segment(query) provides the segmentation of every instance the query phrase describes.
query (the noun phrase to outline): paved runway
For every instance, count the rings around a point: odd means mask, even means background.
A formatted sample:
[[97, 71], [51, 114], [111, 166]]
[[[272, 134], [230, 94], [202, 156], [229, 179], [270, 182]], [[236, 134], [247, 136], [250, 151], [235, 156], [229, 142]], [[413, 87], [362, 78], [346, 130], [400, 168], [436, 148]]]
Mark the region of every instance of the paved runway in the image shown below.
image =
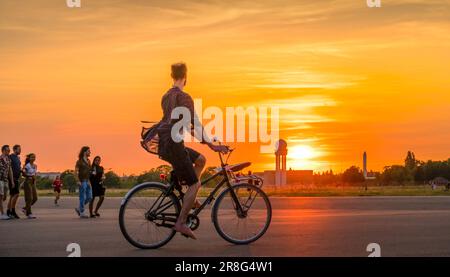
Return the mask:
[[19, 220], [0, 221], [0, 256], [67, 256], [66, 247], [69, 243], [75, 242], [81, 245], [81, 256], [140, 256], [144, 257], [159, 256], [367, 256], [366, 246], [370, 243], [378, 243], [381, 247], [381, 256], [450, 256], [450, 197], [389, 197], [295, 198], [275, 198], [271, 198], [273, 209], [272, 223], [266, 235], [253, 244], [245, 246], [235, 246], [224, 241], [216, 232], [210, 220], [210, 209], [204, 210], [201, 216], [201, 227], [195, 232], [200, 240], [194, 241], [178, 235], [167, 245], [157, 250], [140, 250], [133, 247], [123, 238], [118, 225], [118, 216], [119, 198], [106, 199], [100, 218], [92, 219], [78, 219], [73, 209], [76, 205], [77, 198], [62, 198], [60, 207], [53, 207], [52, 198], [40, 198], [33, 210], [38, 219], [32, 220], [23, 219]]

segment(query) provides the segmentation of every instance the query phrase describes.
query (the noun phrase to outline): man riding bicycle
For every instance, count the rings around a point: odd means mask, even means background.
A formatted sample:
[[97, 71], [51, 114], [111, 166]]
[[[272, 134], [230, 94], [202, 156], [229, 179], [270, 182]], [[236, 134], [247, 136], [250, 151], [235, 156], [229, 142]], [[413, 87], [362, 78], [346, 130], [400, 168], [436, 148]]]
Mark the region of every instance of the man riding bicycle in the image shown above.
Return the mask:
[[184, 196], [180, 214], [173, 229], [191, 238], [196, 239], [195, 235], [191, 229], [186, 224], [187, 218], [191, 209], [199, 204], [196, 200], [198, 191], [201, 186], [199, 179], [206, 163], [206, 159], [203, 155], [192, 149], [184, 146], [184, 141], [176, 138], [174, 138], [174, 134], [179, 135], [182, 130], [174, 130], [177, 132], [172, 132], [173, 126], [183, 118], [172, 118], [172, 113], [174, 109], [183, 107], [189, 110], [190, 119], [192, 126], [200, 126], [200, 129], [193, 133], [196, 138], [202, 143], [208, 145], [213, 151], [217, 152], [228, 153], [228, 147], [221, 145], [213, 145], [209, 138], [205, 135], [203, 127], [199, 122], [194, 110], [194, 103], [192, 97], [183, 90], [186, 85], [187, 75], [187, 66], [183, 63], [176, 63], [171, 66], [171, 76], [173, 80], [173, 84], [172, 88], [168, 90], [162, 98], [163, 117], [158, 126], [159, 145], [158, 150], [159, 157], [172, 165], [176, 177], [181, 184], [189, 187]]

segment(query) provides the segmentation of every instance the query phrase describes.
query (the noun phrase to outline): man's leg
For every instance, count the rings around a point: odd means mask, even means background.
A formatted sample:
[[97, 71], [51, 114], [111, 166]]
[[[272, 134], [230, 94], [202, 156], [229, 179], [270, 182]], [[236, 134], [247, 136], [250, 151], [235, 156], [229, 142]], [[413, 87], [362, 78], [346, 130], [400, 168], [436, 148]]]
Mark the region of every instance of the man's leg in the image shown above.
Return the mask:
[[20, 218], [17, 213], [16, 210], [17, 204], [20, 194], [20, 192], [19, 192], [15, 194], [12, 201], [11, 209], [13, 216], [17, 219], [19, 219]]
[[201, 155], [195, 160], [194, 165], [194, 169], [197, 177], [200, 181], [200, 177], [202, 172], [205, 167], [206, 163], [206, 158], [202, 155]]
[[[201, 155], [195, 160], [194, 164], [195, 176], [196, 174], [199, 181], [200, 182], [201, 182], [200, 177], [202, 174], [204, 167], [205, 169], [206, 164], [206, 160], [205, 156]], [[193, 206], [195, 208], [199, 207], [201, 205], [199, 199], [198, 201], [197, 197], [196, 195], [195, 200]]]
[[176, 230], [194, 239], [196, 239], [195, 235], [190, 228], [186, 225], [187, 217], [190, 211], [196, 202], [197, 194], [201, 186], [200, 178], [199, 178], [204, 168], [206, 163], [206, 159], [203, 155], [199, 155], [194, 162], [194, 170], [197, 177], [199, 181], [195, 184], [189, 187], [185, 194], [183, 198], [183, 203], [180, 214], [175, 225], [175, 230]]
[[8, 206], [9, 211], [10, 209], [10, 214], [16, 218], [18, 218], [18, 214], [17, 216], [15, 209], [17, 205], [18, 197], [19, 199], [19, 194], [13, 194], [15, 195], [10, 195]]
[[183, 202], [180, 214], [174, 227], [176, 231], [178, 231], [194, 239], [196, 239], [195, 235], [194, 234], [190, 228], [186, 225], [187, 217], [194, 203], [199, 189], [201, 185], [199, 180], [199, 182], [195, 184], [190, 186], [186, 192], [183, 198]]
[[11, 198], [13, 199], [12, 202], [11, 208], [14, 210], [16, 209], [18, 200], [19, 198], [19, 194], [15, 194], [17, 195], [13, 195], [15, 196]]
[[8, 203], [7, 204], [7, 208], [8, 212], [10, 212], [12, 208], [12, 202], [14, 195], [12, 195], [10, 194]]
[[[3, 217], [4, 213], [3, 204], [3, 200], [4, 196], [2, 192], [0, 195], [0, 213]], [[0, 185], [1, 187], [1, 183]]]

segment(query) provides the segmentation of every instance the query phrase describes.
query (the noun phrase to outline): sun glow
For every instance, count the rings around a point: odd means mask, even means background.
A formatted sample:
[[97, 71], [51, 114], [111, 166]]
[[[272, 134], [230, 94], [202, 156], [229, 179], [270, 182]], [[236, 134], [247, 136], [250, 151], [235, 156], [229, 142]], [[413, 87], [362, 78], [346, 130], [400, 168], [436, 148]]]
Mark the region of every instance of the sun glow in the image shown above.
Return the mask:
[[289, 148], [289, 152], [287, 155], [296, 160], [306, 160], [314, 158], [318, 156], [318, 154], [311, 146], [303, 145], [299, 145], [291, 148]]
[[317, 165], [317, 161], [314, 160], [320, 156], [321, 156], [318, 150], [308, 145], [297, 145], [288, 148], [288, 167], [294, 169], [316, 169]]

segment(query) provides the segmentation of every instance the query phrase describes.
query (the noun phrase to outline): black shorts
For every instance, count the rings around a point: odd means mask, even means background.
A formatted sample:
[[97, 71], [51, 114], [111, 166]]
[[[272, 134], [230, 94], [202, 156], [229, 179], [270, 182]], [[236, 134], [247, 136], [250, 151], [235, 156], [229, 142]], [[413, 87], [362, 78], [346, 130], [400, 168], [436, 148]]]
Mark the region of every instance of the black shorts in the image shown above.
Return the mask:
[[19, 186], [20, 184], [18, 179], [13, 181], [15, 185], [13, 189], [12, 184], [11, 182], [8, 182], [9, 192], [10, 196], [14, 196], [19, 194], [20, 193], [19, 188]]
[[169, 143], [161, 156], [162, 159], [168, 162], [172, 165], [174, 172], [180, 182], [184, 185], [190, 186], [198, 183], [198, 179], [195, 172], [193, 164], [198, 159], [201, 154], [198, 152], [188, 147], [185, 147], [183, 142], [177, 143], [171, 142], [173, 143]]

